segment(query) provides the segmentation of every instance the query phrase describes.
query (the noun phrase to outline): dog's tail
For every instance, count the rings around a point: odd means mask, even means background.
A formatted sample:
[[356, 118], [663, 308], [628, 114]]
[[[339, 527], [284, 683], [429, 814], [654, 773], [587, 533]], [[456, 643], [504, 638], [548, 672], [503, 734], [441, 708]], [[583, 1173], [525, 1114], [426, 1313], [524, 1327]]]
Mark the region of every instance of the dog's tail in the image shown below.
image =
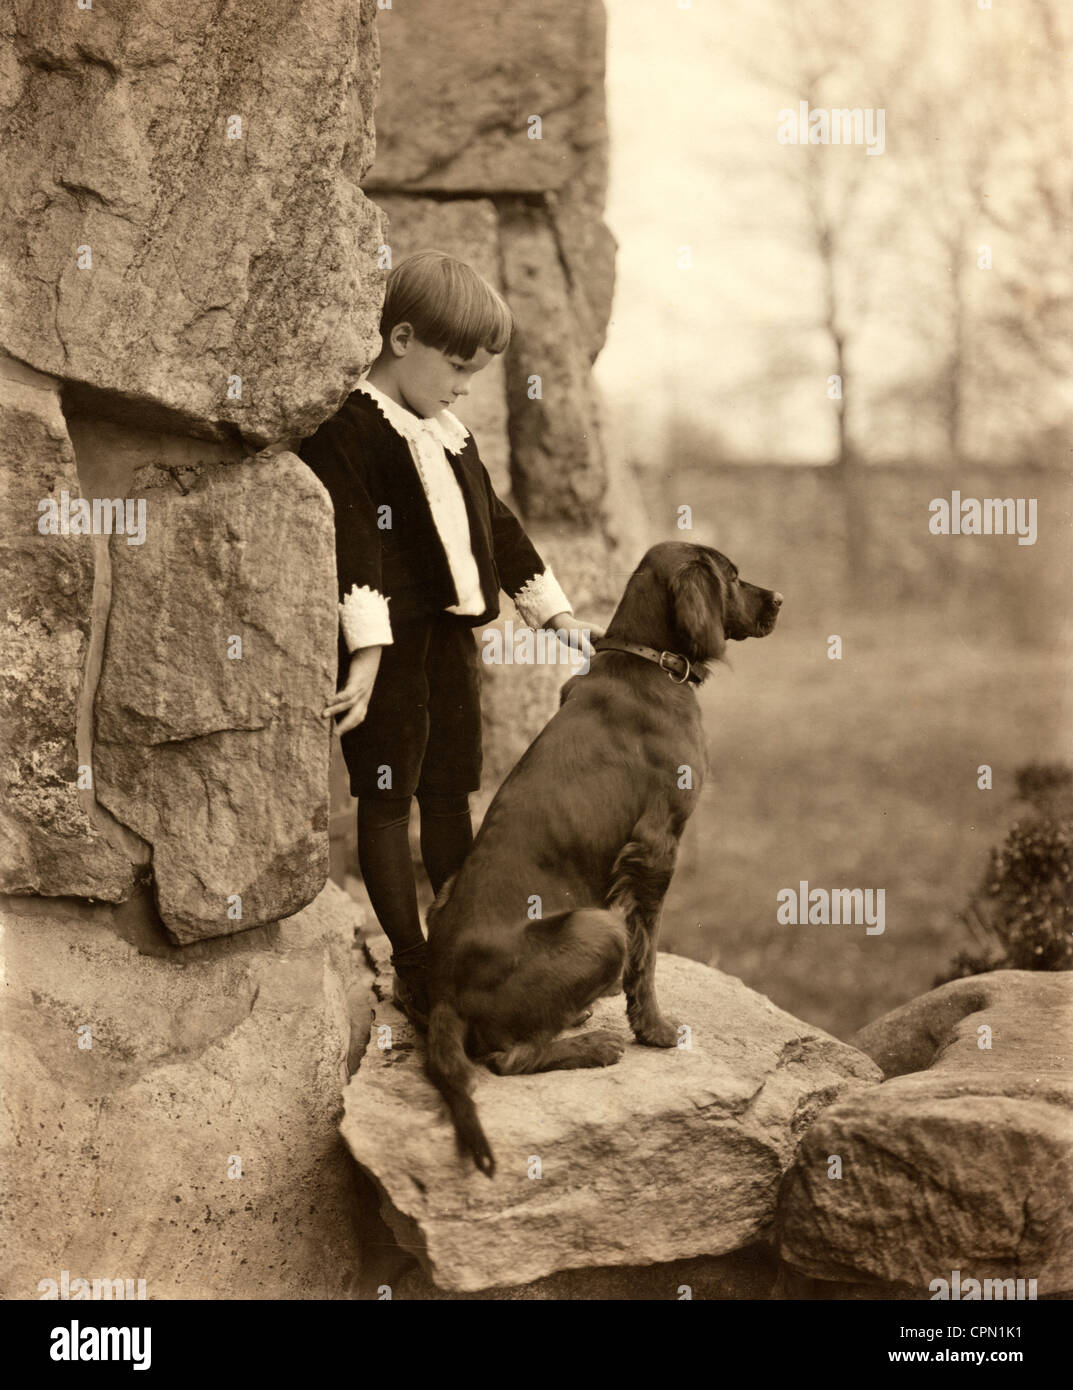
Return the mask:
[[453, 1007], [446, 1002], [437, 1002], [431, 1010], [428, 1034], [427, 1073], [443, 1096], [455, 1127], [460, 1152], [472, 1157], [478, 1169], [490, 1178], [495, 1174], [495, 1160], [479, 1119], [471, 1094], [476, 1073], [466, 1054], [464, 1046], [465, 1025]]

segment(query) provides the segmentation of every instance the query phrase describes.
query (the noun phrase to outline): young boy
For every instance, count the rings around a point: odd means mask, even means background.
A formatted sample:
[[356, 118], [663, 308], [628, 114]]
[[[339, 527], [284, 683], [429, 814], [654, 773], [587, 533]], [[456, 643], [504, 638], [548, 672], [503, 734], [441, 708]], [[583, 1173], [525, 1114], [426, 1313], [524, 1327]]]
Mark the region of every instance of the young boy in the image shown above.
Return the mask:
[[496, 497], [472, 436], [448, 408], [468, 391], [471, 378], [508, 345], [514, 321], [504, 300], [468, 265], [436, 251], [413, 254], [390, 273], [382, 315], [380, 356], [337, 413], [298, 449], [329, 492], [335, 509], [342, 687], [324, 712], [336, 717], [353, 794], [358, 797], [358, 850], [362, 875], [376, 915], [393, 948], [397, 1001], [420, 1026], [427, 1021], [426, 943], [421, 928], [408, 836], [412, 797], [418, 796], [422, 859], [435, 893], [460, 866], [473, 840], [468, 795], [481, 784], [481, 733], [478, 657], [472, 629], [496, 619], [500, 587], [510, 594], [527, 625], [598, 636], [601, 631], [576, 619], [565, 595], [510, 510]]

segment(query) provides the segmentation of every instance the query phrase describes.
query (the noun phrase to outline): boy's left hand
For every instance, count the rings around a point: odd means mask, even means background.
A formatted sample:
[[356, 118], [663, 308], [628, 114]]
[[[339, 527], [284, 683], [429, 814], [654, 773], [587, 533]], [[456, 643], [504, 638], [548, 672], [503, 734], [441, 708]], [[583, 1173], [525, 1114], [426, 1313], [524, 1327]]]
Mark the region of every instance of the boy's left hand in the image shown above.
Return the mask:
[[[543, 626], [547, 629], [562, 633], [576, 632], [578, 636], [576, 640], [577, 646], [572, 650], [580, 650], [589, 660], [594, 654], [589, 641], [604, 636], [604, 629], [598, 625], [567, 612], [562, 612], [548, 619]], [[563, 644], [571, 649], [568, 638]]]

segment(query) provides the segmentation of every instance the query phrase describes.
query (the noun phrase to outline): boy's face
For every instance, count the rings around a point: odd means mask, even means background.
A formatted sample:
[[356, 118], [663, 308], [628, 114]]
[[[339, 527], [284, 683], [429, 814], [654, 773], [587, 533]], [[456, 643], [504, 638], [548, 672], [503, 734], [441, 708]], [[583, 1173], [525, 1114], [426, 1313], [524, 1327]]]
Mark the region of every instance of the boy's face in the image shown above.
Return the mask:
[[400, 344], [397, 329], [409, 325], [399, 325], [392, 335], [392, 344], [396, 351], [395, 370], [396, 380], [406, 405], [421, 417], [433, 416], [454, 405], [458, 399], [468, 394], [471, 378], [492, 360], [493, 354], [482, 347], [468, 360], [425, 345], [410, 333]]

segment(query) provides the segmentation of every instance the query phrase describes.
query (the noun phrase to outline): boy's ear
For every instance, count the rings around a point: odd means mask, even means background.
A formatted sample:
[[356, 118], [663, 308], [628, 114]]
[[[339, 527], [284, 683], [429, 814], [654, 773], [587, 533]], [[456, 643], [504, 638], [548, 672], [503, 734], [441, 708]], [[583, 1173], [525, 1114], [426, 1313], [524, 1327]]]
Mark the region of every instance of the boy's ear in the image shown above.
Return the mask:
[[403, 321], [394, 325], [388, 337], [388, 344], [395, 356], [404, 356], [414, 338], [414, 331], [412, 325], [407, 321]]
[[672, 577], [670, 585], [676, 627], [682, 653], [695, 662], [717, 660], [722, 657], [726, 646], [723, 618], [725, 595], [723, 580], [717, 569], [704, 560], [686, 562]]

